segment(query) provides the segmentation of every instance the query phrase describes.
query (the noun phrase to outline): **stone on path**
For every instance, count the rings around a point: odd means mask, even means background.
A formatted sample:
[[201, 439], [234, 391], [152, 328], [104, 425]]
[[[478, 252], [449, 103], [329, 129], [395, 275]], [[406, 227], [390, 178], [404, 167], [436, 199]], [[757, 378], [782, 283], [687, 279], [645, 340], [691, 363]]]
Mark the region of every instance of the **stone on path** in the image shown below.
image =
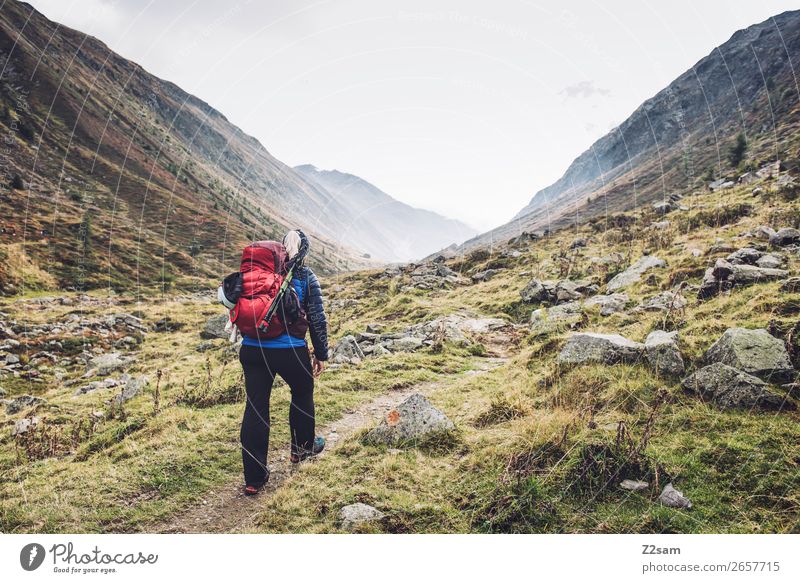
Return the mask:
[[443, 433], [453, 430], [455, 427], [452, 421], [442, 412], [431, 404], [429, 400], [418, 392], [410, 396], [397, 407], [386, 414], [378, 426], [367, 433], [364, 439], [366, 443], [377, 444], [398, 445], [416, 441], [439, 433]]

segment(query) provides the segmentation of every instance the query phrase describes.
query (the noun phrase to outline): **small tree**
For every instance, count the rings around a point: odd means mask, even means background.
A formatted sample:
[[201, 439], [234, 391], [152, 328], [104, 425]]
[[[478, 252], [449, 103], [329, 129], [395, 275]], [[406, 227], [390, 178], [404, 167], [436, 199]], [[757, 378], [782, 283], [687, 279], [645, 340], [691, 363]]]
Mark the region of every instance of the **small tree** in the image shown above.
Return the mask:
[[737, 134], [734, 144], [730, 148], [728, 154], [728, 159], [732, 167], [737, 167], [744, 158], [747, 148], [747, 142], [744, 134], [741, 132]]

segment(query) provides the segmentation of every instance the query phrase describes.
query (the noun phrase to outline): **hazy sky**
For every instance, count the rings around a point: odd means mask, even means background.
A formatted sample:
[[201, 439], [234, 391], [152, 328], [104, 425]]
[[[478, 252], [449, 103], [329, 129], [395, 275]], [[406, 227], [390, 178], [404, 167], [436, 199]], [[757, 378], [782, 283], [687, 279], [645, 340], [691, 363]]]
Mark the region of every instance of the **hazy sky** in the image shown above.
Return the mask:
[[640, 104], [740, 29], [797, 6], [782, 0], [559, 1], [373, 0], [157, 0], [28, 0], [47, 17], [96, 36], [124, 56], [203, 99], [262, 142], [273, 155], [291, 166], [304, 163], [358, 174], [401, 201], [458, 218], [484, 231], [508, 220], [541, 188], [559, 178], [572, 160], [608, 130], [620, 123]]

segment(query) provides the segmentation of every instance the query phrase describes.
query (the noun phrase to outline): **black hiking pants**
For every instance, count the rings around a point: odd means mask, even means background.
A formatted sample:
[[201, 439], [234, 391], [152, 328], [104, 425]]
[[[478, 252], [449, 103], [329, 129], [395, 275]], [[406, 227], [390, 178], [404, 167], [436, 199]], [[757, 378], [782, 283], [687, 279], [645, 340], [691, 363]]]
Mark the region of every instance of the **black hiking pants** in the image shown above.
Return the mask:
[[270, 429], [270, 397], [275, 375], [280, 375], [290, 388], [291, 398], [289, 417], [292, 453], [300, 453], [311, 449], [315, 438], [315, 424], [313, 395], [314, 381], [309, 354], [306, 347], [272, 349], [242, 345], [239, 356], [244, 372], [247, 399], [240, 433], [245, 480], [246, 485], [259, 485], [268, 479], [267, 455]]

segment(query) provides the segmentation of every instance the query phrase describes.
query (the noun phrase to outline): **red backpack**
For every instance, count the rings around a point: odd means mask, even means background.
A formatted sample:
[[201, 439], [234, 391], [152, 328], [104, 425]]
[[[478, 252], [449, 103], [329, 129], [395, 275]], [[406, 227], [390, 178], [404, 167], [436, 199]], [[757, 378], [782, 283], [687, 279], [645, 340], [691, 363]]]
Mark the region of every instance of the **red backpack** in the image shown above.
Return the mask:
[[274, 338], [288, 331], [293, 336], [301, 338], [305, 337], [308, 325], [306, 317], [293, 286], [289, 285], [280, 304], [265, 331], [262, 326], [264, 318], [277, 295], [286, 274], [288, 256], [283, 245], [274, 241], [260, 241], [252, 244], [244, 248], [240, 264], [241, 284], [241, 293], [234, 308], [230, 310], [230, 319], [246, 337], [265, 339]]

